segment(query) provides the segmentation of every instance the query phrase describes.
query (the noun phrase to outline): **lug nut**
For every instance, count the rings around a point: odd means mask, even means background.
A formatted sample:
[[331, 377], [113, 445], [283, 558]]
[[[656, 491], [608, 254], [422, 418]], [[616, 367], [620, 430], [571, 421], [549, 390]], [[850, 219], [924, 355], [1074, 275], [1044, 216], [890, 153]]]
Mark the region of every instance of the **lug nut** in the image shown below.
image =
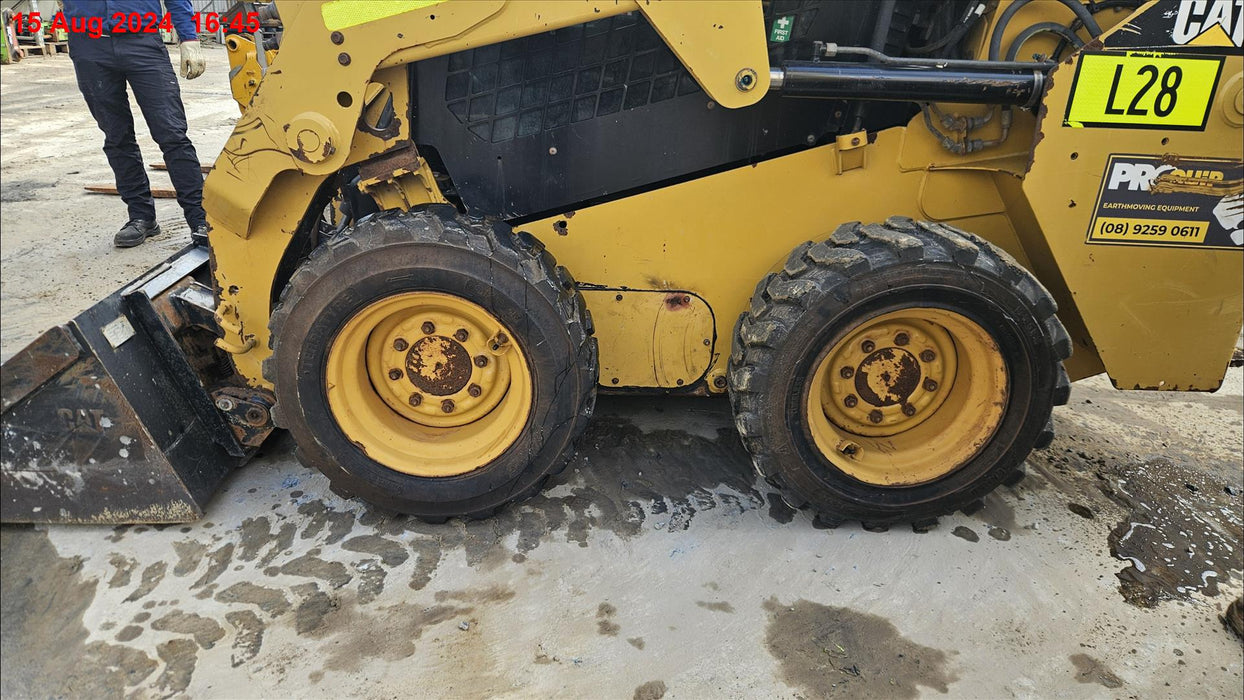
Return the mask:
[[724, 389], [727, 385], [727, 381], [726, 377], [722, 376], [717, 376], [713, 381], [715, 387]]
[[845, 379], [848, 379], [852, 377], [854, 373], [854, 369], [848, 366], [841, 368], [840, 372], [840, 376]]
[[920, 359], [925, 362], [932, 362], [936, 359], [936, 355], [933, 350], [926, 349], [920, 353]]
[[483, 368], [488, 365], [488, 361], [487, 357], [483, 355], [475, 356], [474, 363], [477, 367]]
[[409, 348], [407, 341], [402, 338], [398, 338], [394, 340], [393, 346], [395, 350], [400, 352], [405, 351]]
[[422, 324], [421, 329], [425, 335], [429, 335], [433, 334], [436, 329], [434, 323], [427, 321]]
[[935, 392], [938, 388], [938, 384], [935, 380], [931, 379], [925, 379], [923, 383], [923, 387], [926, 391], [931, 392]]
[[499, 332], [496, 336], [496, 342], [499, 344], [504, 344], [509, 342], [508, 336], [504, 332]]
[[875, 343], [870, 340], [864, 340], [861, 346], [862, 351], [866, 353], [870, 353], [874, 351], [875, 347]]
[[904, 404], [902, 407], [902, 411], [904, 415], [910, 417], [915, 415], [916, 411], [915, 407], [910, 404]]
[[471, 384], [468, 388], [468, 394], [472, 397], [478, 397], [482, 394], [482, 390], [480, 386], [476, 384]]
[[848, 408], [854, 408], [858, 404], [858, 400], [856, 396], [852, 394], [848, 394], [844, 399], [844, 405]]
[[442, 402], [441, 407], [443, 412], [447, 413], [451, 413], [454, 411], [455, 405], [452, 400], [447, 399]]
[[883, 413], [879, 410], [875, 409], [869, 413], [869, 419], [872, 423], [877, 424], [881, 423], [883, 419]]
[[894, 341], [896, 345], [900, 346], [904, 346], [908, 344], [910, 340], [909, 335], [904, 332], [900, 332], [895, 335]]
[[390, 379], [395, 381], [401, 379], [402, 375], [402, 371], [398, 369], [392, 369], [387, 373]]
[[454, 337], [460, 342], [464, 342], [468, 339], [469, 335], [467, 330], [463, 329], [459, 329], [454, 333]]
[[423, 398], [421, 394], [417, 393], [412, 393], [408, 399], [408, 403], [412, 406], [419, 406], [422, 402]]

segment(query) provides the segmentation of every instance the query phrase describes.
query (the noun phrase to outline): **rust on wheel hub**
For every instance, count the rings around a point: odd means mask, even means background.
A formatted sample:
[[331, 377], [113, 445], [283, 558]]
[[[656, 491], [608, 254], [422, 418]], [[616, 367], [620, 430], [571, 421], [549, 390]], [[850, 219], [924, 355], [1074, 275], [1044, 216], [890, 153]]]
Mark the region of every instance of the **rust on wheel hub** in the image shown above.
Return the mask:
[[897, 347], [886, 347], [873, 352], [862, 361], [854, 373], [854, 386], [859, 397], [873, 406], [881, 407], [907, 403], [908, 398], [919, 386], [922, 374], [918, 360], [910, 353]]
[[408, 380], [425, 393], [437, 396], [447, 396], [459, 392], [470, 381], [472, 370], [472, 359], [469, 352], [458, 342], [444, 336], [427, 336], [417, 341], [409, 350], [406, 355], [405, 367]]

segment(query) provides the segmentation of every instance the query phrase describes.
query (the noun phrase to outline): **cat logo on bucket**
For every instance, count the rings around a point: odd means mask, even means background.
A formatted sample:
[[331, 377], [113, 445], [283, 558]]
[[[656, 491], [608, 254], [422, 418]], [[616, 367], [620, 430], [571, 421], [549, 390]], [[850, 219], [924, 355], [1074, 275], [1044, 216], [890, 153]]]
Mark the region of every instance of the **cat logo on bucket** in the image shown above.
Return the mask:
[[1238, 47], [1244, 46], [1244, 0], [1181, 0], [1171, 33], [1172, 40], [1178, 45], [1202, 45], [1221, 46], [1229, 44]]

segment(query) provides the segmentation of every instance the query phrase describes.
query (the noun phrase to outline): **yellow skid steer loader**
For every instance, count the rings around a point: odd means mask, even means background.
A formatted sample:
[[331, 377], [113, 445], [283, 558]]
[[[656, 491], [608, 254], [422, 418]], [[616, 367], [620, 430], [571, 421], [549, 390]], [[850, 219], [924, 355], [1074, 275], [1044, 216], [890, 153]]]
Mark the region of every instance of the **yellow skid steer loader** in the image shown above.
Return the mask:
[[759, 474], [826, 521], [921, 522], [972, 504], [998, 485], [1019, 479], [1027, 453], [1050, 444], [1052, 407], [1067, 402], [1070, 381], [1106, 371], [1119, 389], [1216, 390], [1242, 323], [1242, 14], [1238, 0], [1027, 0], [725, 1], [323, 0], [266, 6], [260, 32], [228, 36], [232, 89], [243, 113], [205, 183], [211, 246], [191, 247], [14, 356], [3, 368], [3, 521], [174, 522], [201, 517], [214, 489], [275, 427], [291, 431], [302, 462], [325, 473], [337, 491], [428, 520], [485, 516], [534, 492], [566, 463], [600, 393], [729, 395], [737, 428]]

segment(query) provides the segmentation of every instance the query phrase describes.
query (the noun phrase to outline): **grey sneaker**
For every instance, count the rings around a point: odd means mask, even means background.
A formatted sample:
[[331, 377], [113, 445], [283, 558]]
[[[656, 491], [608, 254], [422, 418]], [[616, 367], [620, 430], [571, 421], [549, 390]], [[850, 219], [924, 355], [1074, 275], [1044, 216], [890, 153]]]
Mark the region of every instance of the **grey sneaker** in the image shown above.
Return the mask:
[[114, 237], [114, 246], [118, 248], [130, 248], [142, 244], [147, 238], [155, 236], [161, 233], [160, 227], [155, 222], [143, 220], [131, 220], [124, 225]]

